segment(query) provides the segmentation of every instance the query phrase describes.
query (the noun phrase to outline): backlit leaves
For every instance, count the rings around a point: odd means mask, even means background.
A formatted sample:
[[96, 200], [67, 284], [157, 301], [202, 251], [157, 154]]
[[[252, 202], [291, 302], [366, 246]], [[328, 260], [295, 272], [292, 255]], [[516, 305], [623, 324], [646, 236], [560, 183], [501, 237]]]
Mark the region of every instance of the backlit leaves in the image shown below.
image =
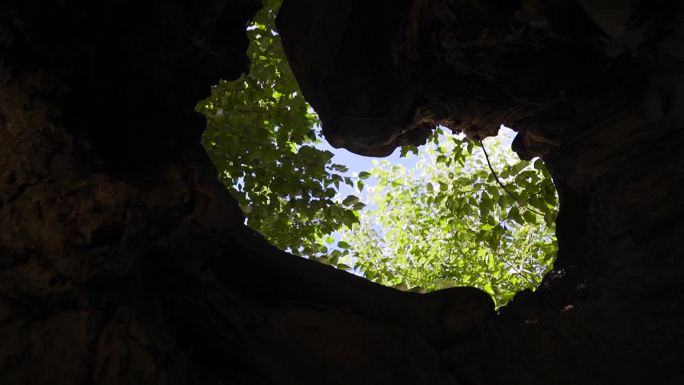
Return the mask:
[[[251, 68], [249, 73], [232, 82], [223, 81], [213, 88], [211, 96], [196, 107], [207, 119], [207, 128], [203, 141], [226, 186], [246, 213], [248, 225], [261, 232], [276, 246], [327, 264], [362, 274], [368, 279], [405, 290], [424, 291], [456, 286], [476, 286], [490, 293], [499, 305], [506, 303], [518, 290], [536, 287], [551, 265], [556, 249], [553, 229], [558, 203], [555, 188], [541, 160], [526, 162], [488, 146], [492, 165], [508, 191], [499, 186], [476, 143], [465, 141], [455, 136], [433, 135], [423, 149], [408, 145], [401, 149], [401, 156], [419, 156], [418, 165], [412, 169], [381, 162], [372, 170], [349, 175], [348, 166], [331, 163], [333, 153], [316, 148], [319, 137], [317, 116], [304, 100], [285, 58], [273, 21], [281, 0], [266, 0], [264, 8], [249, 27]], [[339, 194], [343, 187], [349, 187], [356, 195]]]
[[492, 144], [488, 146], [491, 160], [510, 194], [497, 184], [484, 159], [482, 150], [455, 136], [443, 136], [437, 141], [437, 134], [422, 151], [416, 167], [411, 170], [382, 161], [371, 172], [379, 183], [370, 189], [367, 201], [378, 208], [360, 212], [360, 222], [344, 233], [356, 262], [355, 267], [370, 279], [387, 285], [422, 291], [454, 286], [476, 286], [490, 293], [499, 305], [505, 304], [516, 292], [525, 288], [536, 288], [555, 255], [555, 240], [552, 225], [555, 219], [557, 199], [555, 189], [540, 160], [533, 163], [518, 160], [513, 154], [505, 155]]
[[265, 235], [276, 246], [303, 255], [313, 256], [327, 253], [326, 237], [344, 225], [351, 226], [357, 219], [353, 212], [364, 206], [358, 199], [351, 204], [342, 204], [335, 198], [341, 183], [351, 184], [355, 181], [341, 174], [347, 171], [345, 166], [332, 164], [332, 152], [319, 150], [314, 146], [319, 136], [315, 128], [319, 120], [304, 100], [284, 56], [277, 32], [273, 28], [275, 15], [280, 1], [268, 0], [263, 10], [258, 13], [247, 31], [251, 42], [248, 51], [251, 62], [250, 72], [234, 82], [222, 81], [213, 88], [211, 96], [198, 104], [197, 109], [207, 118], [208, 126], [202, 141], [220, 172], [222, 180], [247, 214], [247, 224]]

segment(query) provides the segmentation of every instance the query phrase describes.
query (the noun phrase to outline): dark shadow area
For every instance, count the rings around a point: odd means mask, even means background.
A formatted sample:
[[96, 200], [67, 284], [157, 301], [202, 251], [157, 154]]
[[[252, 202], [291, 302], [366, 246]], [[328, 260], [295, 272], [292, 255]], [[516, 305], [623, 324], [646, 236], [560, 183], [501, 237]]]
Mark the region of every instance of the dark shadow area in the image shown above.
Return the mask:
[[558, 263], [535, 293], [522, 292], [497, 315], [488, 296], [475, 289], [457, 288], [425, 294], [403, 293], [280, 251], [245, 225], [241, 208], [217, 179], [217, 172], [199, 141], [205, 123], [192, 108], [218, 79], [237, 79], [247, 68], [245, 27], [261, 4], [252, 0], [144, 3], [115, 0], [94, 3], [30, 0], [0, 4], [0, 379], [1, 384], [479, 384], [601, 384], [680, 383], [683, 377], [684, 271], [681, 242], [684, 180], [680, 155], [684, 139], [682, 5], [676, 1], [645, 2], [579, 1], [510, 2], [433, 0], [392, 2], [286, 0], [278, 24], [287, 54], [305, 96], [319, 112], [328, 141], [366, 155], [383, 155], [399, 144], [418, 144], [427, 137], [426, 127], [440, 124], [478, 138], [488, 137], [501, 121], [518, 133], [514, 146], [521, 158], [543, 157], [559, 190]]

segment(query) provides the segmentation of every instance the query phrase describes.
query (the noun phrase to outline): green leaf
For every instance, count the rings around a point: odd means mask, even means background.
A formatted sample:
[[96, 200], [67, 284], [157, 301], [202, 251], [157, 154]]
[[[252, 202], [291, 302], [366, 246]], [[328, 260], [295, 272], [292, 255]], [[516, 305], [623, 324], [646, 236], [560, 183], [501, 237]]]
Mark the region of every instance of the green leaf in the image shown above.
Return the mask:
[[555, 223], [555, 219], [553, 214], [549, 213], [544, 216], [544, 220], [547, 226], [549, 227], [553, 227]]
[[536, 214], [535, 214], [529, 210], [525, 210], [522, 215], [523, 215], [523, 217], [527, 223], [532, 224], [536, 223], [537, 219], [537, 218]]
[[350, 206], [359, 202], [359, 198], [358, 197], [353, 195], [349, 195], [343, 200], [342, 204], [346, 206]]
[[348, 172], [348, 167], [343, 165], [335, 164], [333, 164], [329, 167], [332, 169], [336, 171], [341, 172], [343, 173]]
[[358, 177], [363, 180], [368, 179], [371, 175], [371, 173], [364, 171], [362, 172], [360, 172]]
[[508, 218], [522, 225], [525, 224], [525, 221], [520, 214], [519, 209], [516, 207], [509, 209], [508, 216]]

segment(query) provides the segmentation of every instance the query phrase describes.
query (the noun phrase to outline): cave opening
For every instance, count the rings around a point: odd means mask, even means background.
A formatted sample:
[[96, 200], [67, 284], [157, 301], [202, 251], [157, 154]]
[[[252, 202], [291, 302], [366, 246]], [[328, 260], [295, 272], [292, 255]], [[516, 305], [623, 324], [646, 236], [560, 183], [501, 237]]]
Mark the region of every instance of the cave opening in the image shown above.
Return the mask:
[[260, 232], [273, 244], [282, 250], [345, 270], [379, 283], [405, 291], [424, 292], [458, 286], [473, 286], [489, 293], [500, 307], [521, 290], [535, 289], [552, 266], [556, 251], [554, 227], [559, 201], [552, 180], [541, 159], [522, 161], [511, 149], [515, 132], [502, 125], [500, 136], [484, 140], [465, 134], [447, 118], [452, 130], [434, 122], [424, 124], [432, 133], [421, 147], [408, 142], [379, 162], [330, 146], [319, 117], [305, 100], [287, 60], [275, 24], [277, 4], [267, 4], [246, 28], [251, 43], [248, 51], [251, 61], [250, 72], [231, 82], [222, 81], [213, 87], [212, 96], [197, 105], [209, 122], [202, 141], [219, 171], [219, 176], [245, 213], [247, 225]]
[[[369, 155], [389, 154], [398, 145], [418, 145], [437, 124], [465, 128], [467, 135], [490, 138], [502, 121], [518, 132], [512, 145], [523, 159], [541, 155], [553, 176], [562, 206], [557, 219], [558, 252], [554, 268], [535, 292], [522, 291], [496, 313], [489, 295], [478, 289], [459, 287], [420, 293], [396, 290], [282, 251], [245, 224], [240, 206], [216, 177], [228, 157], [212, 162], [198, 141], [206, 122], [192, 108], [219, 78], [234, 79], [247, 70], [245, 27], [262, 2], [258, 0], [192, 2], [52, 2], [30, 0], [0, 4], [0, 154], [0, 384], [303, 384], [605, 384], [682, 383], [684, 341], [683, 172], [681, 152], [684, 140], [683, 2], [612, 1], [510, 2], [505, 8], [495, 1], [403, 0], [354, 1], [292, 0], [280, 32], [304, 93], [316, 107], [329, 143]], [[259, 145], [214, 140], [220, 152], [231, 146], [241, 149], [251, 170], [270, 163], [283, 166], [270, 174], [278, 187], [297, 196], [306, 189], [336, 195], [320, 184], [302, 182], [302, 175], [328, 175], [324, 161], [332, 156], [316, 147], [305, 102], [295, 92], [268, 81], [257, 86], [247, 80], [242, 86], [268, 97], [262, 105], [235, 104], [242, 117], [271, 128], [278, 148], [290, 148], [297, 157], [271, 158], [255, 124], [243, 124], [245, 136]], [[302, 226], [282, 235], [281, 243], [323, 225], [311, 210]], [[241, 116], [214, 106], [200, 106], [212, 125], [223, 116]], [[279, 224], [267, 198], [254, 194], [264, 204], [263, 223]], [[263, 111], [272, 104], [277, 111], [301, 109], [292, 121]], [[278, 69], [273, 56], [263, 55], [264, 71]], [[353, 210], [328, 210], [342, 222]], [[241, 183], [258, 182], [245, 173]], [[292, 206], [312, 207], [295, 199]], [[278, 127], [305, 128], [293, 132]]]

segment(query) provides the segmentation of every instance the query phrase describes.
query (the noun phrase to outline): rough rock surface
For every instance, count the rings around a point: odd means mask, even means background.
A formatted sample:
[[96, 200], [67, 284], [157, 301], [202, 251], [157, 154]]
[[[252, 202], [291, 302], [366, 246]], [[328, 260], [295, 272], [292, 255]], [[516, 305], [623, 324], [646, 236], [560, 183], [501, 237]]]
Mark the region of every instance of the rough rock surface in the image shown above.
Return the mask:
[[30, 0], [0, 3], [0, 384], [501, 384], [682, 383], [684, 320], [683, 212], [684, 78], [682, 71], [684, 24], [677, 1], [519, 1], [506, 8], [494, 1], [430, 0], [365, 2], [286, 0], [279, 22], [287, 50], [306, 95], [320, 111], [331, 142], [368, 155], [383, 155], [401, 143], [419, 143], [437, 122], [476, 138], [493, 134], [501, 121], [519, 131], [515, 147], [523, 157], [542, 155], [555, 176], [561, 199], [558, 232], [560, 248], [556, 267], [536, 293], [522, 293], [498, 315], [493, 313], [491, 300], [476, 289], [456, 288], [427, 294], [403, 293], [279, 251], [243, 225], [243, 214], [216, 178], [216, 172], [198, 141], [204, 124], [192, 107], [219, 78], [234, 78], [247, 69], [245, 26], [260, 4], [256, 0], [152, 1], [107, 0], [96, 2]]
[[[684, 271], [681, 235], [684, 228], [684, 165], [680, 149], [684, 143], [684, 15], [678, 2], [542, 1], [511, 2], [430, 0], [402, 3], [323, 1], [286, 0], [278, 20], [286, 51], [306, 97], [321, 113], [325, 134], [332, 143], [364, 155], [385, 156], [402, 143], [420, 144], [437, 123], [476, 139], [496, 134], [501, 123], [518, 131], [513, 147], [522, 158], [542, 157], [554, 176], [562, 202], [558, 222], [559, 256], [554, 268], [536, 293], [522, 293], [491, 322], [485, 336], [446, 354], [451, 370], [466, 383], [644, 383], [657, 376], [675, 384], [682, 380], [684, 325]], [[384, 34], [366, 33], [368, 14], [383, 18]], [[385, 104], [372, 102], [377, 98], [400, 110], [401, 122], [387, 122]], [[367, 51], [379, 41], [391, 53], [366, 59]], [[298, 23], [293, 17], [306, 8], [314, 24]], [[402, 77], [401, 92], [384, 84], [392, 76]], [[368, 75], [380, 68], [385, 76]], [[347, 63], [372, 63], [356, 68]], [[335, 103], [340, 98], [354, 103]], [[373, 122], [359, 118], [373, 116]]]

